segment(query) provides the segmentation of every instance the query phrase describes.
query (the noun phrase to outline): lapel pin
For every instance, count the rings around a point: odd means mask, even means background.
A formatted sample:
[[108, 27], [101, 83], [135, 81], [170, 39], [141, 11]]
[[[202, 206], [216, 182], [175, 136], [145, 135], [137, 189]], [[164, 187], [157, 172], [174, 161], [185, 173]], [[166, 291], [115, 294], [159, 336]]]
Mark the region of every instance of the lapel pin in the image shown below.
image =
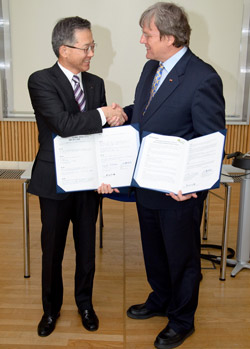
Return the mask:
[[169, 79], [169, 82], [173, 82], [173, 79]]

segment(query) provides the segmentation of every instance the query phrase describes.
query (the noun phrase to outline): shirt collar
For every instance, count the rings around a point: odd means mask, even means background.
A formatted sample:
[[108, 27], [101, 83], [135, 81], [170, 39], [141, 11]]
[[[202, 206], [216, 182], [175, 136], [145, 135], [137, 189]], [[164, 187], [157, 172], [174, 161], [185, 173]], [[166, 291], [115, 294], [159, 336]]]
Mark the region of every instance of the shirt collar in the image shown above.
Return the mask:
[[70, 82], [71, 83], [72, 83], [72, 79], [74, 75], [77, 75], [79, 78], [81, 83], [81, 72], [77, 74], [74, 74], [70, 71], [64, 67], [58, 62], [57, 63], [58, 65], [63, 72], [66, 76]]
[[185, 45], [184, 47], [171, 57], [164, 62], [161, 63], [165, 66], [164, 67], [168, 73], [171, 71], [176, 64], [186, 52], [187, 51], [187, 47]]

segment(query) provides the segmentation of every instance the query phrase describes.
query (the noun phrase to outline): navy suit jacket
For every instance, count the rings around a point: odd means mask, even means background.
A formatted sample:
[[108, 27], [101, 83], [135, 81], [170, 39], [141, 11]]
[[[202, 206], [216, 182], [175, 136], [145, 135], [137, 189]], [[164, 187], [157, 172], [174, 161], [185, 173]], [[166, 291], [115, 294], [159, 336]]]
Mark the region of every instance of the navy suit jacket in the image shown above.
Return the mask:
[[29, 186], [29, 192], [42, 197], [61, 200], [65, 198], [68, 194], [56, 194], [56, 182], [54, 153], [52, 135], [53, 133], [62, 137], [66, 137], [83, 134], [90, 134], [102, 132], [102, 125], [100, 115], [96, 109], [106, 105], [105, 89], [103, 80], [97, 76], [86, 72], [82, 73], [82, 79], [86, 101], [86, 111], [80, 113], [78, 103], [75, 101], [73, 89], [68, 79], [57, 64], [50, 68], [35, 72], [30, 77], [28, 81], [28, 85], [30, 96], [36, 119], [39, 133], [39, 150], [33, 168], [31, 180]]
[[[166, 135], [178, 136], [188, 140], [220, 130], [225, 128], [225, 106], [222, 82], [219, 76], [213, 68], [193, 54], [189, 48], [187, 51], [170, 72], [153, 98], [147, 110], [143, 116], [143, 114], [149, 98], [152, 82], [159, 64], [158, 61], [150, 60], [145, 65], [136, 89], [134, 104], [124, 108], [129, 118], [129, 122], [134, 123], [139, 123], [141, 132], [145, 130], [151, 132]], [[141, 188], [136, 190], [139, 202], [145, 206], [151, 208], [173, 208], [182, 205], [190, 205], [193, 200], [188, 200], [184, 202], [176, 202], [171, 198], [162, 193]]]

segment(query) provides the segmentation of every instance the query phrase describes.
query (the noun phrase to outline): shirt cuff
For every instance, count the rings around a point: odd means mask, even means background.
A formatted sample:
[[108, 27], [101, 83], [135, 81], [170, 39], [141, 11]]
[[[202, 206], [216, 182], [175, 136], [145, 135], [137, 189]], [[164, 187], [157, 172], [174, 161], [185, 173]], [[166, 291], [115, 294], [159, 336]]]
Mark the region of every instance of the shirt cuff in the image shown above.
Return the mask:
[[97, 109], [100, 114], [102, 125], [103, 127], [105, 125], [107, 121], [106, 120], [105, 114], [104, 113], [101, 108], [97, 108]]

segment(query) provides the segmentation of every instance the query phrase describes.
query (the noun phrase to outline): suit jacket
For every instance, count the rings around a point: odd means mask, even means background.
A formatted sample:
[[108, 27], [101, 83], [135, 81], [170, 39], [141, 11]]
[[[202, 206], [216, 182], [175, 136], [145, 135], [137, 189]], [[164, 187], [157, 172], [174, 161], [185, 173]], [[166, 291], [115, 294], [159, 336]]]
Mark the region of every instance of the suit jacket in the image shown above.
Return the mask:
[[102, 125], [100, 115], [96, 108], [106, 106], [106, 101], [104, 83], [102, 79], [97, 76], [86, 72], [82, 73], [82, 79], [86, 101], [86, 111], [80, 112], [79, 107], [74, 97], [74, 93], [70, 82], [60, 68], [57, 63], [50, 68], [35, 72], [29, 77], [28, 84], [29, 92], [37, 123], [39, 134], [39, 150], [34, 163], [31, 180], [29, 186], [29, 192], [42, 197], [61, 200], [65, 198], [68, 194], [56, 194], [56, 182], [54, 153], [52, 135], [54, 133], [62, 137], [72, 136], [82, 134], [90, 134], [102, 132]]
[[[213, 68], [208, 64], [204, 62], [196, 56], [189, 49], [177, 63], [167, 76], [152, 100], [147, 110], [143, 116], [143, 112], [148, 101], [153, 79], [159, 64], [158, 61], [150, 60], [145, 65], [136, 89], [134, 104], [124, 108], [128, 116], [131, 123], [139, 123], [141, 132], [147, 131], [165, 135], [169, 135], [178, 136], [188, 140], [220, 130], [225, 128], [225, 104], [223, 94], [222, 82], [219, 76]], [[184, 202], [177, 202], [161, 193], [140, 188], [136, 190], [138, 200], [146, 207], [159, 209], [164, 208], [173, 208], [192, 204], [192, 200], [188, 200]]]

